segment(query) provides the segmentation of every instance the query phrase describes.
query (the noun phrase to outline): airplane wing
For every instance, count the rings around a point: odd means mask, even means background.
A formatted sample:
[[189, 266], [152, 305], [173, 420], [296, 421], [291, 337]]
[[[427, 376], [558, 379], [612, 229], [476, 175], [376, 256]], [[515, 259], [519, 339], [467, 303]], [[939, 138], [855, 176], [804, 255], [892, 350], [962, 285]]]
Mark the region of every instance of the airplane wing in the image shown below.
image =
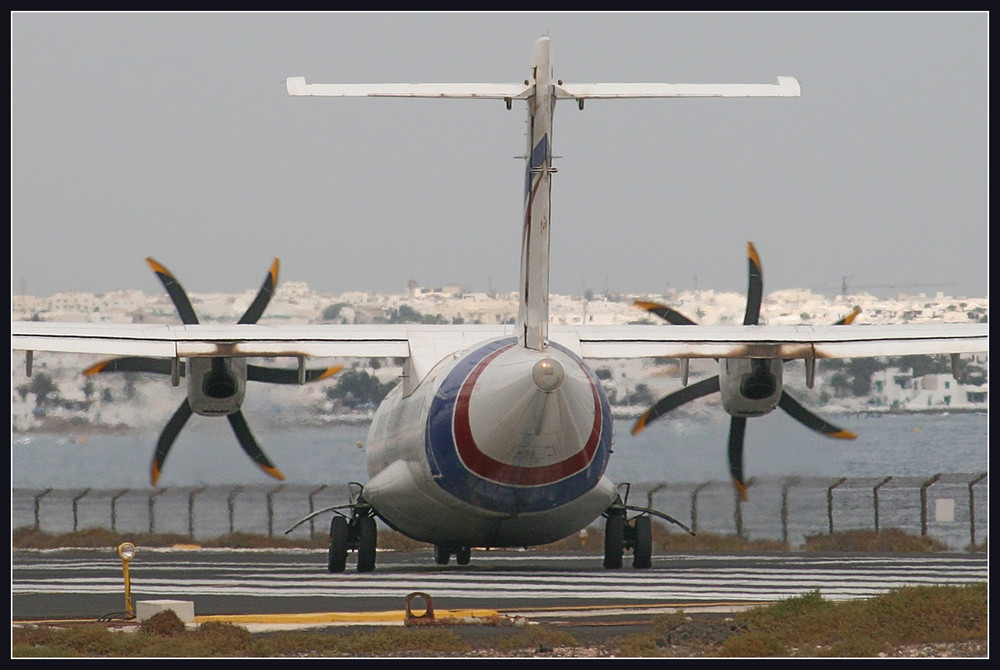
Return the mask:
[[[120, 356], [161, 357], [172, 361], [173, 384], [178, 384], [179, 359], [205, 357], [297, 357], [300, 383], [305, 383], [307, 358], [403, 358], [405, 392], [411, 392], [434, 366], [447, 356], [493, 338], [515, 335], [513, 325], [425, 325], [403, 324], [356, 325], [320, 325], [204, 324], [168, 325], [44, 322], [12, 322], [12, 350], [25, 351], [25, 371], [30, 377], [34, 351]], [[803, 359], [807, 366], [807, 377], [810, 387], [815, 359], [932, 354], [950, 354], [954, 366], [960, 354], [988, 351], [988, 324], [934, 324], [914, 325], [804, 326], [704, 326], [700, 325], [550, 326], [551, 339], [586, 359], [669, 358], [722, 358]]]
[[896, 325], [853, 325], [849, 328], [833, 325], [761, 326], [648, 325], [580, 327], [574, 329], [580, 339], [581, 355], [586, 358], [635, 358], [640, 357], [802, 359], [974, 353], [988, 351], [988, 324], [971, 324], [928, 323]]
[[[416, 357], [436, 362], [444, 356], [487, 339], [514, 334], [512, 325], [416, 325], [412, 324], [332, 325], [197, 324], [193, 325], [83, 323], [12, 321], [12, 350], [75, 353], [116, 356], [191, 357]], [[808, 326], [706, 326], [700, 325], [550, 326], [550, 337], [585, 358], [630, 358], [653, 357], [694, 358], [773, 358], [794, 359], [976, 353], [988, 351], [988, 324], [929, 323], [900, 325]]]
[[244, 324], [213, 325], [209, 324], [180, 325], [43, 322], [12, 322], [12, 349], [117, 356], [192, 357], [242, 356], [253, 357], [405, 357], [409, 355], [406, 326], [312, 326]]

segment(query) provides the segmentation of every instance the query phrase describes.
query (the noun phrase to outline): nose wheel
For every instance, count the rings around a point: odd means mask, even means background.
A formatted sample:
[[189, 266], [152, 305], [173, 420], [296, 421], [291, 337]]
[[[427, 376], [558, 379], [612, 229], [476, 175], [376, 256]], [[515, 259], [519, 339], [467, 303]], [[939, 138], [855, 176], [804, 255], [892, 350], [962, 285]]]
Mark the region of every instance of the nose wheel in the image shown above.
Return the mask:
[[471, 548], [462, 546], [454, 547], [442, 545], [435, 545], [434, 552], [435, 562], [439, 565], [447, 565], [452, 555], [455, 555], [457, 565], [468, 565], [471, 559]]

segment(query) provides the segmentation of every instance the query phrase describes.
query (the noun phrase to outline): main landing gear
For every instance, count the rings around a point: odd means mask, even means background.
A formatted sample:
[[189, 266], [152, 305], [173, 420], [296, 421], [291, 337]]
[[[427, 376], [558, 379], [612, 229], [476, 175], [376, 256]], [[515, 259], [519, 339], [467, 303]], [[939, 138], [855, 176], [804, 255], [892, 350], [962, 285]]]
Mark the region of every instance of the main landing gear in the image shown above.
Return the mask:
[[376, 562], [377, 530], [376, 520], [370, 507], [362, 504], [352, 506], [352, 515], [349, 519], [338, 512], [331, 521], [330, 530], [328, 560], [328, 572], [335, 573], [346, 571], [347, 553], [352, 550], [357, 551], [357, 572], [370, 572], [374, 570]]
[[[646, 569], [652, 567], [652, 530], [651, 515], [657, 516], [680, 526], [693, 536], [694, 534], [688, 527], [667, 515], [652, 509], [627, 505], [629, 484], [623, 484], [625, 491], [624, 499], [620, 494], [613, 505], [605, 511], [604, 556], [603, 567], [607, 569], [620, 569], [623, 565], [623, 555], [626, 550], [631, 550], [633, 554], [633, 568]], [[627, 517], [628, 511], [640, 512], [629, 521]]]
[[349, 482], [351, 502], [314, 511], [294, 524], [284, 532], [289, 533], [302, 524], [322, 514], [334, 512], [334, 516], [330, 523], [328, 561], [328, 572], [333, 573], [343, 572], [346, 568], [347, 556], [350, 551], [357, 551], [357, 572], [370, 572], [374, 570], [376, 562], [377, 530], [375, 509], [362, 498], [363, 486], [358, 482]]
[[603, 566], [607, 569], [617, 569], [623, 567], [623, 554], [626, 549], [633, 550], [633, 567], [640, 569], [650, 568], [652, 564], [652, 530], [650, 517], [644, 514], [633, 518], [630, 523], [626, 518], [626, 510], [623, 506], [619, 508], [612, 507], [605, 513], [604, 558]]

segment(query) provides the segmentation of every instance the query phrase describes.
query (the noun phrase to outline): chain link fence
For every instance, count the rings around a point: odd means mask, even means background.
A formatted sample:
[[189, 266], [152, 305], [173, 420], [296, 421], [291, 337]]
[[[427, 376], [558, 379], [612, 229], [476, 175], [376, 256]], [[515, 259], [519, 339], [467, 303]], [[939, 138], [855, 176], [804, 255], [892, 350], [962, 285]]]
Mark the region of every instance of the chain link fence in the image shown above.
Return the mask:
[[[896, 528], [910, 534], [932, 537], [957, 552], [988, 542], [988, 473], [940, 474], [924, 477], [837, 478], [756, 478], [749, 480], [748, 499], [741, 504], [730, 481], [631, 484], [628, 504], [649, 507], [667, 514], [697, 532], [739, 536], [748, 540], [778, 540], [795, 547], [803, 545], [807, 536], [856, 529], [880, 530]], [[351, 501], [351, 486], [345, 484], [324, 486], [220, 487], [140, 489], [12, 490], [12, 528], [30, 527], [53, 535], [97, 527], [120, 533], [178, 533], [196, 541], [237, 533], [304, 539], [326, 534], [330, 514], [321, 514], [286, 533], [293, 525], [314, 512]]]

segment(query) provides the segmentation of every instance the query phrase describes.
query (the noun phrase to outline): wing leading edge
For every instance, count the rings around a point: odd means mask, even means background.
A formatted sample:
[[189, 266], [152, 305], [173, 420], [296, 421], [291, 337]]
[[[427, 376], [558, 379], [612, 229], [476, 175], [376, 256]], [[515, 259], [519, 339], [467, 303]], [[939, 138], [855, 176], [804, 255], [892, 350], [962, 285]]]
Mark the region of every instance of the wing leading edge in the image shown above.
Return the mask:
[[[412, 355], [437, 359], [483, 340], [512, 334], [512, 327], [500, 325], [281, 325], [241, 324], [223, 325], [168, 325], [88, 323], [11, 322], [12, 350], [124, 356], [197, 357], [235, 356], [258, 357], [385, 357], [408, 358]], [[988, 324], [933, 324], [832, 326], [680, 326], [662, 328], [646, 325], [612, 326], [550, 326], [551, 336], [583, 357], [596, 359], [660, 357], [687, 358], [776, 358], [793, 359], [975, 353], [988, 351]]]
[[576, 329], [584, 358], [638, 358], [642, 357], [799, 359], [867, 357], [936, 354], [964, 354], [988, 351], [988, 324], [959, 324], [932, 323], [899, 325], [853, 325], [849, 328], [835, 325], [800, 326], [672, 326], [668, 328], [658, 328], [645, 325], [594, 327], [580, 327]]

